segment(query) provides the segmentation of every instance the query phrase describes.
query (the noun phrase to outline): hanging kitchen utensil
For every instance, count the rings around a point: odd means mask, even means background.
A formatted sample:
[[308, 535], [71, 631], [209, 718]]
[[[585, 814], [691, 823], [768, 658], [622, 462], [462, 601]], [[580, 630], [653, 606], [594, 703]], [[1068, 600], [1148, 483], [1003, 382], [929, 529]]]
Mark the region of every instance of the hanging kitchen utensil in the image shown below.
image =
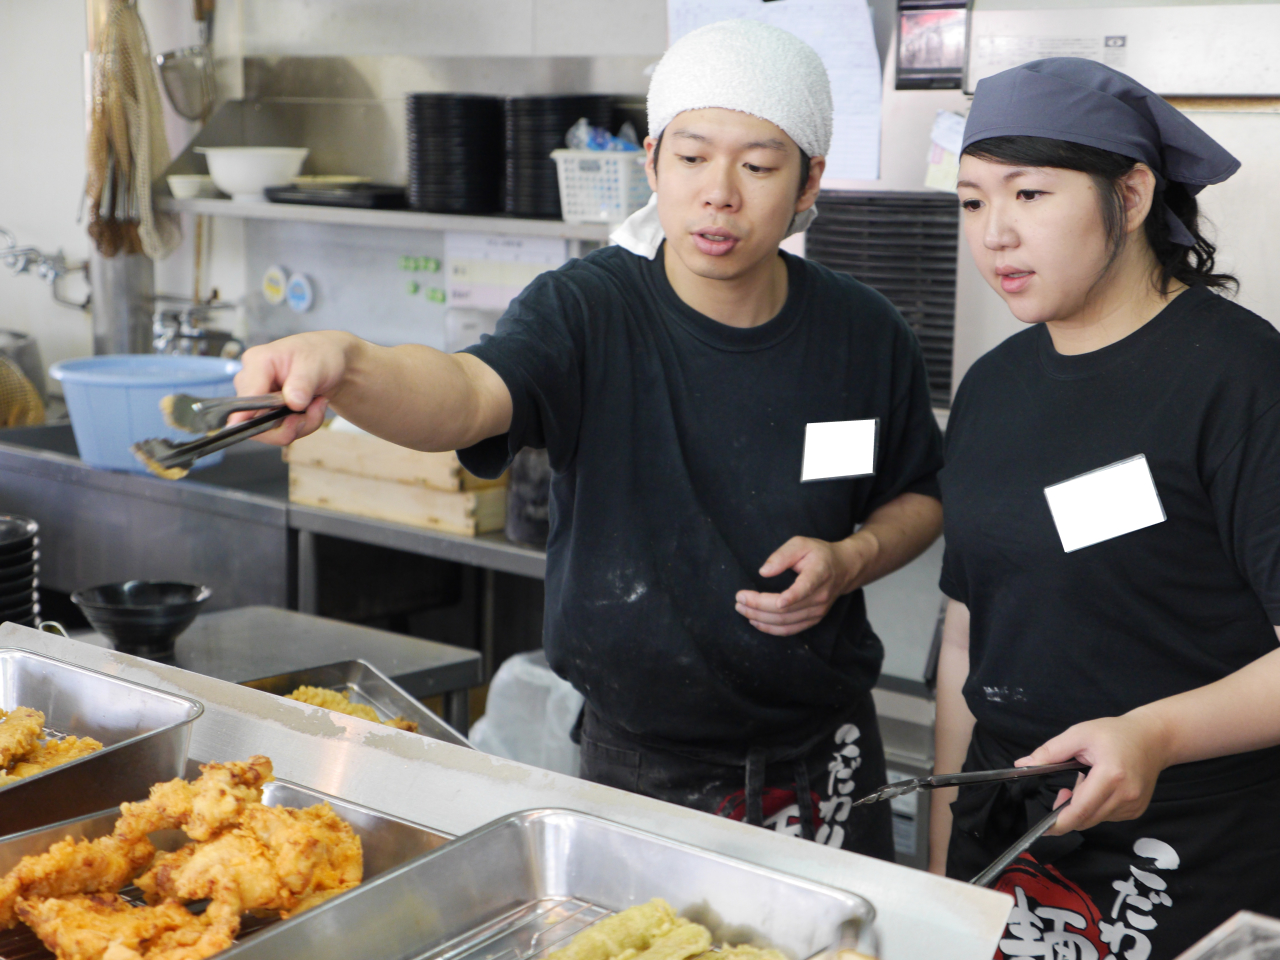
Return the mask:
[[166, 94], [175, 111], [187, 120], [204, 123], [212, 110], [216, 93], [212, 53], [206, 45], [196, 45], [156, 55], [156, 63]]
[[877, 802], [920, 791], [979, 783], [1013, 780], [1070, 771], [1080, 771], [1088, 769], [1086, 765], [1075, 760], [1062, 763], [1027, 767], [1017, 767], [1008, 769], [937, 775], [892, 783], [856, 801], [853, 806]]
[[86, 195], [89, 202], [89, 233], [103, 257], [142, 252], [154, 260], [162, 259], [174, 250], [181, 240], [177, 215], [156, 212], [153, 205], [153, 182], [163, 174], [170, 161], [158, 89], [145, 30], [133, 2], [112, 0], [95, 52], [91, 121], [88, 142]]
[[197, 459], [226, 448], [269, 430], [294, 411], [282, 406], [269, 412], [210, 434], [200, 439], [184, 444], [176, 444], [166, 438], [151, 438], [132, 444], [131, 451], [152, 473], [161, 478], [175, 480], [185, 477]]
[[36, 387], [15, 362], [0, 353], [0, 427], [19, 427], [43, 424], [45, 417], [45, 408]]
[[237, 412], [272, 409], [284, 406], [283, 395], [278, 392], [269, 395], [241, 397], [200, 398], [184, 394], [167, 395], [160, 402], [160, 408], [166, 422], [174, 428], [192, 433], [205, 434], [224, 428], [230, 415]]
[[974, 885], [988, 887], [993, 884], [1010, 864], [1026, 851], [1049, 829], [1056, 824], [1060, 814], [1069, 805], [1069, 801], [1052, 811], [1034, 826], [990, 865], [970, 881]]

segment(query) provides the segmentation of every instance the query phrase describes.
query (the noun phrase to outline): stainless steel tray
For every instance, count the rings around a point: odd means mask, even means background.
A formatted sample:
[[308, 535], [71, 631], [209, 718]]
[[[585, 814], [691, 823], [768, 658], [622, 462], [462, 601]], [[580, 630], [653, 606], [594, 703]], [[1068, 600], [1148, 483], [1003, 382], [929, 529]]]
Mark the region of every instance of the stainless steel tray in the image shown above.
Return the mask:
[[185, 768], [192, 724], [205, 710], [199, 702], [19, 648], [0, 648], [0, 708], [10, 710], [20, 705], [40, 710], [46, 715], [46, 730], [59, 736], [93, 737], [104, 744], [103, 750], [0, 788], [0, 837], [88, 814], [120, 803], [145, 797], [152, 784], [182, 775]]
[[321, 687], [346, 693], [351, 701], [371, 706], [383, 721], [401, 716], [418, 723], [418, 732], [425, 736], [466, 747], [473, 747], [465, 737], [369, 663], [356, 659], [242, 682], [242, 685], [284, 696], [303, 685]]
[[[364, 876], [367, 881], [440, 847], [451, 840], [452, 836], [290, 782], [276, 780], [264, 785], [263, 802], [270, 806], [304, 807], [326, 802], [347, 822], [361, 839], [364, 856]], [[119, 815], [119, 809], [111, 809], [89, 816], [26, 832], [0, 840], [0, 877], [12, 869], [22, 857], [45, 852], [50, 845], [66, 837], [93, 840], [110, 833]], [[0, 931], [0, 960], [49, 960], [52, 956], [28, 929], [21, 926], [11, 931]], [[187, 841], [186, 836], [177, 830], [154, 833], [152, 838], [159, 850], [174, 850]], [[246, 917], [238, 942], [245, 942], [254, 934], [276, 922], [272, 920], [256, 920]], [[138, 903], [144, 902], [135, 887], [121, 891], [124, 897]], [[323, 904], [313, 910], [326, 909]]]
[[875, 909], [861, 896], [713, 853], [589, 815], [567, 810], [536, 810], [502, 818], [325, 904], [323, 910], [284, 922], [222, 955], [227, 960], [351, 960], [525, 960], [541, 957], [595, 921], [621, 909], [661, 896], [683, 915], [709, 926], [716, 941], [775, 946], [794, 958], [805, 958], [830, 945], [841, 922], [854, 917], [870, 923]]

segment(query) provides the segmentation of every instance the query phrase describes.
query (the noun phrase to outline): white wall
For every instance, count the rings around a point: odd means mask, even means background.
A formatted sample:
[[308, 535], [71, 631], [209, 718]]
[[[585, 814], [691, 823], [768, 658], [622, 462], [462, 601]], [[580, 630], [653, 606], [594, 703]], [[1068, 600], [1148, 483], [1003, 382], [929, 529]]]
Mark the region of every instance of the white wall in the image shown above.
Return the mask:
[[[76, 218], [84, 182], [84, 104], [82, 64], [85, 41], [85, 0], [42, 0], [36, 3], [1, 0], [0, 11], [0, 125], [0, 225], [16, 235], [19, 243], [51, 252], [61, 248], [70, 259], [85, 259], [89, 242]], [[17, 276], [0, 266], [0, 326], [37, 335], [46, 362], [92, 352], [89, 317], [55, 303], [46, 284], [32, 275]]]

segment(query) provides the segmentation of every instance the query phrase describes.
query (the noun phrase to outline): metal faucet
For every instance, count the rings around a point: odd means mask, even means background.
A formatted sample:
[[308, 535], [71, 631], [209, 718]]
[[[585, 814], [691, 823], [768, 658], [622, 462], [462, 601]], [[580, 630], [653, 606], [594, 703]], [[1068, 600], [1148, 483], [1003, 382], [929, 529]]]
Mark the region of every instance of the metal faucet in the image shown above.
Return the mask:
[[[238, 348], [236, 355], [244, 349], [244, 342], [224, 331], [204, 326], [212, 312], [234, 309], [234, 304], [222, 302], [192, 302], [157, 295], [157, 309], [153, 316], [153, 353], [161, 354], [221, 356], [226, 346], [233, 344]], [[161, 300], [175, 301], [177, 306], [159, 306]]]
[[17, 274], [30, 273], [33, 267], [36, 276], [50, 285], [55, 301], [67, 306], [82, 310], [88, 309], [90, 302], [89, 296], [83, 302], [67, 299], [60, 294], [59, 281], [70, 272], [87, 272], [87, 261], [68, 262], [61, 251], [49, 255], [33, 246], [18, 246], [16, 238], [10, 231], [0, 228], [0, 263]]

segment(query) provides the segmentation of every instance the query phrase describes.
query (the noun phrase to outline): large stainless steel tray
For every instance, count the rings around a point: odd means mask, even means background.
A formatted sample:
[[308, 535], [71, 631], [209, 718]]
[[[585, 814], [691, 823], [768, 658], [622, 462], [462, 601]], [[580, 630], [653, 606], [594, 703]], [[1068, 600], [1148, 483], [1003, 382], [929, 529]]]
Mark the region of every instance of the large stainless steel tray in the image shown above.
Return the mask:
[[[276, 780], [264, 785], [263, 802], [270, 806], [306, 807], [326, 801], [350, 825], [362, 840], [365, 882], [442, 846], [451, 840], [451, 836], [291, 782]], [[53, 843], [67, 837], [92, 840], [110, 834], [119, 815], [119, 809], [111, 809], [86, 817], [67, 821], [0, 840], [0, 877], [12, 869], [23, 856], [43, 853]], [[49, 960], [52, 956], [27, 928], [21, 926], [11, 931], [0, 931], [0, 960]], [[187, 841], [186, 836], [177, 830], [153, 834], [152, 838], [159, 850], [174, 850]], [[246, 919], [238, 942], [245, 942], [253, 935], [277, 921]], [[140, 893], [131, 887], [121, 892], [124, 897], [138, 903], [143, 902]], [[313, 909], [324, 910], [325, 904]]]
[[320, 687], [346, 693], [351, 701], [371, 706], [383, 721], [402, 716], [417, 723], [419, 734], [465, 747], [473, 746], [465, 737], [369, 663], [356, 659], [242, 682], [242, 685], [284, 696], [303, 685]]
[[875, 909], [862, 897], [574, 811], [549, 809], [516, 814], [497, 820], [326, 904], [323, 910], [281, 923], [223, 955], [224, 960], [283, 960], [300, 957], [327, 960], [525, 960], [541, 957], [592, 923], [619, 910], [662, 896], [682, 914], [707, 925], [717, 941], [775, 946], [798, 960], [829, 946], [841, 922], [855, 917], [869, 924]]
[[20, 705], [40, 710], [46, 715], [46, 731], [59, 736], [93, 737], [103, 743], [104, 750], [0, 788], [0, 837], [88, 814], [125, 801], [144, 798], [152, 784], [183, 775], [193, 722], [204, 711], [201, 703], [19, 648], [0, 648], [0, 708], [10, 710]]

